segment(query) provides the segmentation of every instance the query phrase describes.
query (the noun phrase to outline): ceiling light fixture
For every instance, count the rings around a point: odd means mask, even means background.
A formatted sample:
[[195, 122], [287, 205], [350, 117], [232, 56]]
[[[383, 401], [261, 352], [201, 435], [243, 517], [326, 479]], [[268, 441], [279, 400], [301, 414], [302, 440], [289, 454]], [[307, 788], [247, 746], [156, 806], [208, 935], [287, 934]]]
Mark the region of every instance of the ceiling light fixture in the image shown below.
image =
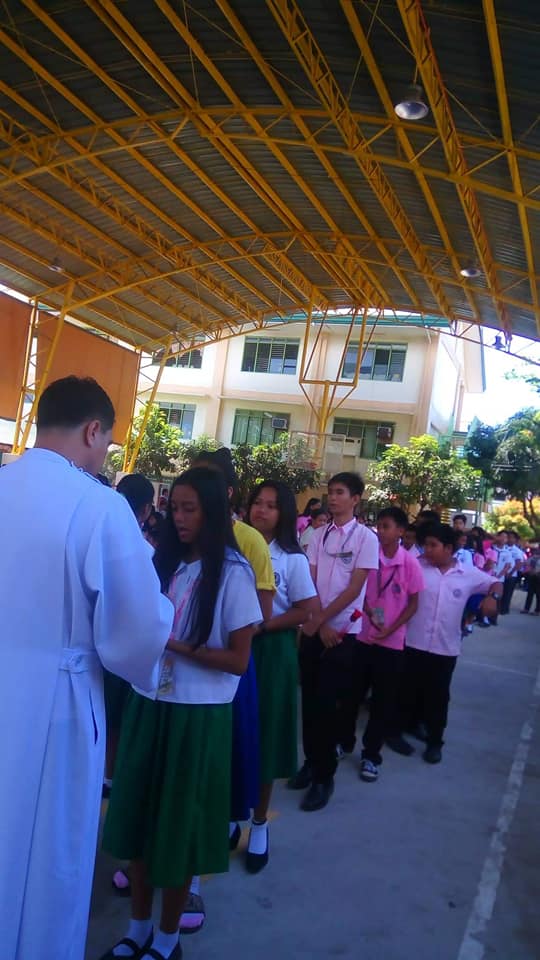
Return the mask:
[[49, 269], [54, 272], [62, 274], [65, 272], [65, 268], [56, 256], [49, 265]]
[[468, 263], [460, 270], [460, 274], [465, 278], [469, 279], [473, 279], [478, 278], [481, 274], [481, 270], [473, 263]]
[[404, 94], [400, 100], [395, 104], [394, 109], [397, 116], [401, 119], [406, 120], [417, 121], [426, 117], [429, 111], [429, 107], [425, 101], [422, 88], [416, 84], [412, 84], [404, 90]]

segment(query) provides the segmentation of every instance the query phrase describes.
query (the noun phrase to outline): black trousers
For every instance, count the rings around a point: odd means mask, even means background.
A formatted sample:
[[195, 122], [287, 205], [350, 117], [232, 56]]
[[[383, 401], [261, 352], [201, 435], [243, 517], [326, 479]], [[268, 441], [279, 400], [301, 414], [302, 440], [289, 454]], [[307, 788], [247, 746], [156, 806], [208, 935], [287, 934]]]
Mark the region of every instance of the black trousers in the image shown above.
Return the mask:
[[442, 746], [443, 736], [447, 723], [450, 698], [450, 684], [457, 660], [457, 656], [448, 656], [436, 654], [406, 646], [402, 679], [400, 687], [399, 701], [400, 731], [410, 730], [422, 722], [426, 725], [428, 746]]
[[353, 635], [346, 635], [337, 647], [325, 648], [318, 635], [311, 637], [301, 636], [299, 656], [302, 696], [303, 747], [306, 761], [311, 768], [315, 782], [325, 782], [333, 776], [336, 770], [336, 744], [354, 730], [360, 697], [359, 674], [359, 643]]
[[531, 609], [533, 598], [535, 598], [536, 604], [536, 612], [540, 612], [540, 575], [534, 574], [529, 574], [527, 578], [527, 594], [524, 608], [528, 613]]
[[369, 678], [371, 685], [371, 696], [369, 718], [363, 736], [363, 744], [362, 759], [368, 759], [377, 764], [382, 762], [381, 750], [385, 739], [392, 731], [404, 662], [404, 651], [394, 649], [374, 644], [367, 644], [359, 642], [359, 662], [360, 684]]
[[514, 591], [518, 581], [518, 577], [506, 577], [504, 582], [501, 601], [500, 614], [508, 614], [510, 611], [511, 602]]

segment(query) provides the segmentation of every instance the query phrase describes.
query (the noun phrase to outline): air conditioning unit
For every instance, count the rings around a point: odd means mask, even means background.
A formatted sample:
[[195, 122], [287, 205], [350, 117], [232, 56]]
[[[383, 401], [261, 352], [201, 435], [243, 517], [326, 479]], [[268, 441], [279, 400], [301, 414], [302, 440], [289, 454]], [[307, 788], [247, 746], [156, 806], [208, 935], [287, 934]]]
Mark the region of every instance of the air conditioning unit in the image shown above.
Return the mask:
[[285, 416], [286, 417], [273, 417], [271, 422], [273, 430], [288, 430], [289, 426], [289, 418]]

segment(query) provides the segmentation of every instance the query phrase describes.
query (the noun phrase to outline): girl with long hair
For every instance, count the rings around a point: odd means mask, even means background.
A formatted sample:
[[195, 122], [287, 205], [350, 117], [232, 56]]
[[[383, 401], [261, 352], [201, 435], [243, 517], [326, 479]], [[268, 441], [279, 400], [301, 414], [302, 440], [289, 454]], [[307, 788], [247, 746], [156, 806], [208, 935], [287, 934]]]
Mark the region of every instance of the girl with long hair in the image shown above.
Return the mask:
[[294, 496], [290, 488], [280, 481], [265, 480], [254, 489], [248, 503], [248, 521], [264, 538], [269, 547], [276, 587], [271, 615], [261, 625], [253, 643], [253, 657], [256, 669], [259, 703], [260, 767], [260, 789], [259, 802], [255, 808], [249, 834], [246, 865], [249, 872], [257, 873], [268, 863], [268, 832], [267, 817], [274, 779], [289, 778], [295, 773], [297, 764], [297, 697], [298, 669], [296, 635], [298, 626], [307, 621], [319, 608], [319, 600], [311, 577], [307, 558], [299, 546], [295, 531], [296, 509]]
[[[173, 483], [165, 526], [154, 560], [164, 591], [172, 600], [176, 610], [171, 637], [152, 691], [132, 691], [126, 707], [110, 804], [104, 828], [104, 847], [116, 857], [131, 860], [132, 912], [126, 936], [105, 954], [102, 960], [121, 957], [142, 960], [180, 960], [181, 951], [178, 934], [180, 917], [193, 874], [222, 872], [228, 870], [229, 850], [227, 835], [230, 798], [231, 705], [241, 676], [248, 666], [254, 626], [262, 619], [252, 571], [238, 550], [232, 529], [226, 486], [221, 472], [207, 467], [195, 467], [186, 472]], [[161, 917], [158, 931], [152, 928], [152, 904], [155, 887], [162, 890]]]

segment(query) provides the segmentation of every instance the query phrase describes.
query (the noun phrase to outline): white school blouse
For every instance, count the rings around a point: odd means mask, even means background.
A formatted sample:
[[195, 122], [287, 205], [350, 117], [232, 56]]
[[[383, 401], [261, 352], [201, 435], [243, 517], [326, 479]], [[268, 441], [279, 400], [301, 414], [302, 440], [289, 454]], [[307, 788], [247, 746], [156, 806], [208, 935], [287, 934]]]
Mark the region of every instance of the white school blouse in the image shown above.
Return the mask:
[[[162, 683], [150, 693], [140, 690], [136, 692], [153, 699], [185, 704], [219, 704], [232, 702], [241, 677], [205, 666], [171, 651], [165, 651], [162, 657], [160, 675]], [[217, 598], [212, 629], [206, 647], [216, 649], [228, 649], [230, 633], [252, 624], [259, 624], [263, 619], [257, 595], [253, 571], [245, 559], [238, 553], [228, 549], [222, 572], [222, 576]], [[201, 572], [201, 561], [180, 564], [171, 584], [168, 595], [175, 605], [176, 615], [172, 635], [175, 640], [186, 640], [189, 636], [190, 599], [196, 590]], [[163, 677], [168, 675], [169, 683], [164, 691], [163, 685]]]
[[288, 611], [295, 602], [318, 596], [310, 573], [308, 560], [305, 554], [291, 554], [284, 551], [276, 541], [272, 541], [269, 546], [270, 553], [274, 574], [276, 590], [273, 600], [273, 616], [277, 617]]

